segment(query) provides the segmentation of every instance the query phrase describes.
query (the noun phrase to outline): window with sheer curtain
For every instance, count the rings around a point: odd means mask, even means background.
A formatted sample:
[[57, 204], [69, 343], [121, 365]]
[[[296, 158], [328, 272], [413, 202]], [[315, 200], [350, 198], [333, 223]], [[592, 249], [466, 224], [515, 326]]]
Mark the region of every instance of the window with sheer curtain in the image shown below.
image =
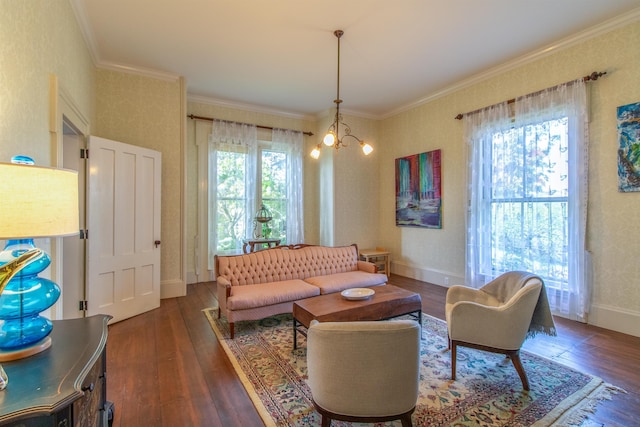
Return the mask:
[[581, 79], [517, 99], [513, 104], [498, 104], [465, 117], [465, 134], [469, 149], [469, 169], [468, 180], [469, 211], [467, 218], [467, 269], [466, 278], [468, 286], [479, 287], [506, 271], [525, 270], [539, 275], [544, 279], [553, 313], [577, 320], [585, 320], [590, 294], [590, 262], [585, 243], [587, 198], [588, 134], [585, 84]]
[[[236, 254], [242, 251], [243, 239], [254, 237], [256, 231], [264, 237], [279, 238], [282, 244], [303, 242], [302, 185], [303, 138], [301, 132], [273, 129], [271, 141], [258, 141], [255, 126], [229, 122], [215, 121], [209, 139], [209, 254]], [[254, 218], [262, 203], [268, 209], [273, 219], [266, 224], [255, 223]]]

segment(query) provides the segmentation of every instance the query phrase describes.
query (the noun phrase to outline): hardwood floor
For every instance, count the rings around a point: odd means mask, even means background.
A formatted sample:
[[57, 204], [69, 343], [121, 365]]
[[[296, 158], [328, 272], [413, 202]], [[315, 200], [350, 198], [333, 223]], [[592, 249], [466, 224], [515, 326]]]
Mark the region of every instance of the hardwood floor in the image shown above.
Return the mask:
[[[201, 310], [215, 305], [215, 282], [189, 285], [186, 297], [163, 299], [160, 308], [110, 326], [107, 348], [108, 356], [108, 399], [115, 404], [114, 427], [158, 426], [232, 426], [251, 427], [263, 424]], [[627, 391], [616, 396], [610, 401], [601, 402], [585, 426], [640, 426], [640, 338], [557, 318], [558, 337], [539, 336], [525, 343], [525, 349], [597, 376]], [[421, 294], [424, 312], [443, 319], [446, 288], [392, 274], [390, 283]]]

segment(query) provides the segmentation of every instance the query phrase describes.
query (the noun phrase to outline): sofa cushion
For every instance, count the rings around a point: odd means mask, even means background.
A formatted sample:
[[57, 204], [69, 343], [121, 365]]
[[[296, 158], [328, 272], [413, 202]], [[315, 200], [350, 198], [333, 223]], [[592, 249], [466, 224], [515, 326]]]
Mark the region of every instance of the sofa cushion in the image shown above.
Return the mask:
[[321, 294], [325, 294], [337, 292], [351, 288], [376, 286], [387, 283], [387, 275], [376, 273], [374, 274], [361, 271], [351, 271], [349, 272], [338, 273], [320, 276], [309, 277], [304, 281], [319, 288]]
[[272, 305], [284, 302], [293, 301], [319, 295], [320, 292], [318, 288], [298, 279], [263, 284], [234, 286], [231, 287], [231, 295], [227, 300], [226, 304], [228, 309], [233, 310], [241, 310]]

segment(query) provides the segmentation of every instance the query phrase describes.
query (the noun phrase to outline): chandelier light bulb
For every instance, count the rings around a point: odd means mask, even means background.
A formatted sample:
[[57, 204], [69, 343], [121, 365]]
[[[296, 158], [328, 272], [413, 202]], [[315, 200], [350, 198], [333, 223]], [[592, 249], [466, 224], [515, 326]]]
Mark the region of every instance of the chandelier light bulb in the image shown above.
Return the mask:
[[310, 154], [310, 156], [314, 159], [318, 159], [320, 156], [320, 145], [319, 145], [315, 147], [314, 148]]
[[334, 145], [336, 139], [334, 134], [332, 132], [328, 132], [325, 136], [323, 140], [323, 142], [326, 146], [330, 147]]
[[361, 144], [362, 150], [365, 155], [369, 155], [373, 150], [373, 147], [367, 143], [363, 142]]

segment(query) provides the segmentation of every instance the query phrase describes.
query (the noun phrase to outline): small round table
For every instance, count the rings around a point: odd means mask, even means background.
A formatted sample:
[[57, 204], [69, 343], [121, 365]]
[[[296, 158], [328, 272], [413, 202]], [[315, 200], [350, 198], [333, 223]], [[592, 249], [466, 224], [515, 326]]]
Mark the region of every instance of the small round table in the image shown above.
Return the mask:
[[[245, 254], [258, 251], [257, 250], [265, 249], [278, 246], [280, 243], [281, 239], [267, 239], [263, 238], [261, 239], [243, 239], [243, 251]], [[265, 245], [267, 247], [260, 248]], [[258, 247], [256, 250], [256, 245]]]

